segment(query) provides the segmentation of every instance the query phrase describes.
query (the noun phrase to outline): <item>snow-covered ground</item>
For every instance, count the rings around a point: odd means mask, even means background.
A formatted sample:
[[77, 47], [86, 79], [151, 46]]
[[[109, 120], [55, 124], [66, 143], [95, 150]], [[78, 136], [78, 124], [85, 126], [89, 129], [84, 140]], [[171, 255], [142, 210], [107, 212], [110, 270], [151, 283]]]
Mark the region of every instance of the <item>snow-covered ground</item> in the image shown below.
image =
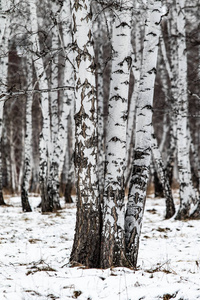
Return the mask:
[[[104, 270], [98, 269], [85, 269], [81, 267], [69, 267], [68, 262], [73, 240], [76, 208], [74, 204], [62, 206], [65, 208], [57, 213], [43, 215], [36, 209], [31, 213], [22, 213], [19, 196], [5, 199], [10, 206], [0, 207], [0, 300], [6, 299], [13, 300], [30, 300], [63, 299], [96, 300], [101, 299], [114, 300], [165, 299], [191, 300], [200, 299], [200, 221], [184, 221], [164, 220], [165, 206], [164, 199], [155, 199], [150, 196], [147, 200], [141, 240], [138, 264], [138, 270], [134, 271], [126, 268], [116, 268]], [[39, 202], [39, 197], [30, 197], [32, 207], [36, 207]]]

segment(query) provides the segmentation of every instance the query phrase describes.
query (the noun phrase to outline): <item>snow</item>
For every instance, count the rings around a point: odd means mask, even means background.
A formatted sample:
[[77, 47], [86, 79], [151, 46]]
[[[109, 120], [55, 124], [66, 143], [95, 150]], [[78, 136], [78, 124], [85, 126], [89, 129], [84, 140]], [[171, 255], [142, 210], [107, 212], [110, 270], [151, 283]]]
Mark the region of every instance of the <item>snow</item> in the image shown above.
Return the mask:
[[[64, 204], [62, 199], [63, 209], [57, 213], [47, 214], [41, 214], [36, 206], [40, 201], [39, 197], [30, 196], [31, 205], [35, 208], [33, 213], [25, 213], [21, 212], [20, 197], [7, 197], [6, 201], [10, 206], [0, 206], [0, 299], [18, 300], [75, 299], [83, 300], [90, 299], [95, 300], [102, 299], [117, 300], [136, 300], [143, 299], [147, 300], [160, 299], [192, 300], [200, 298], [200, 240], [199, 221], [186, 221], [164, 220], [165, 210], [165, 199], [155, 199], [150, 195], [147, 200], [139, 252], [138, 267], [136, 271], [125, 268], [113, 268], [104, 270], [98, 269], [87, 269], [82, 266], [74, 267], [69, 267], [69, 258], [73, 240], [76, 208], [74, 204]], [[176, 207], [178, 204], [178, 197], [175, 193]]]

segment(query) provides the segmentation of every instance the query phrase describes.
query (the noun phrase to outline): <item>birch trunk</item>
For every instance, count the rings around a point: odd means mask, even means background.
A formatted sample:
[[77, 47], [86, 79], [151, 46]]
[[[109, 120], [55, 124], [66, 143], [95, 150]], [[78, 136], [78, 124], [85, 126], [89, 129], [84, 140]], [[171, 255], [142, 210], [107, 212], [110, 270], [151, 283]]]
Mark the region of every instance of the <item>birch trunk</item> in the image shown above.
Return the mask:
[[106, 162], [105, 183], [103, 209], [103, 219], [101, 257], [101, 267], [106, 268], [113, 266], [121, 266], [128, 265], [125, 256], [124, 231], [124, 215], [125, 211], [124, 198], [125, 190], [124, 177], [124, 173], [126, 165], [126, 131], [127, 109], [128, 99], [129, 79], [131, 63], [131, 16], [130, 9], [125, 8], [125, 1], [121, 1], [119, 4], [119, 8], [116, 12], [116, 16], [113, 22], [113, 29], [112, 44], [113, 52], [112, 63], [111, 80], [108, 115], [106, 145]]
[[0, 58], [1, 56], [0, 63], [0, 116], [0, 205], [5, 205], [3, 194], [3, 188], [2, 167], [2, 144], [3, 122], [3, 118], [4, 104], [6, 99], [3, 95], [7, 90], [7, 83], [8, 61], [8, 46], [10, 31], [10, 18], [5, 10], [9, 9], [10, 3], [10, 1], [6, 1], [4, 0], [1, 2], [0, 17]]
[[[43, 120], [42, 131], [40, 135], [40, 169], [39, 174], [40, 182], [41, 198], [41, 202], [42, 212], [49, 212], [53, 211], [54, 207], [52, 201], [50, 204], [47, 193], [47, 188], [48, 156], [51, 152], [50, 137], [50, 124], [49, 107], [48, 92], [42, 92], [41, 95], [41, 107]], [[30, 8], [30, 16], [32, 31], [31, 40], [32, 38], [32, 45], [34, 65], [39, 85], [39, 88], [48, 91], [48, 85], [47, 78], [42, 57], [37, 55], [37, 53], [40, 53], [40, 46], [38, 32], [37, 11], [36, 4], [36, 0], [34, 0], [29, 2]]]
[[60, 149], [59, 133], [58, 128], [59, 130], [58, 107], [59, 103], [58, 98], [58, 92], [56, 89], [59, 85], [59, 79], [58, 81], [59, 73], [59, 58], [58, 54], [59, 44], [58, 17], [57, 15], [59, 10], [59, 6], [56, 1], [53, 2], [51, 7], [52, 11], [52, 17], [54, 24], [51, 32], [52, 34], [52, 51], [51, 74], [51, 82], [50, 87], [54, 90], [50, 92], [51, 121], [51, 148], [52, 150], [50, 154], [50, 161], [48, 181], [48, 188], [47, 186], [48, 194], [48, 201], [53, 204], [54, 210], [61, 209], [59, 198], [59, 171]]
[[[60, 176], [63, 169], [67, 172], [66, 176], [65, 199], [66, 203], [72, 203], [71, 193], [73, 184], [74, 170], [73, 157], [72, 152], [69, 141], [70, 139], [74, 140], [74, 127], [72, 122], [71, 130], [69, 133], [69, 126], [70, 114], [74, 120], [74, 91], [65, 89], [63, 96], [63, 102], [61, 112], [59, 127], [60, 155], [59, 176]], [[63, 6], [61, 12], [61, 16], [63, 37], [61, 40], [65, 62], [64, 77], [64, 85], [70, 86], [74, 86], [74, 66], [72, 46], [72, 18], [71, 3], [64, 1]], [[64, 166], [64, 161], [68, 165]], [[72, 146], [74, 143], [72, 141]]]
[[186, 25], [184, 12], [185, 0], [177, 0], [177, 18], [178, 40], [178, 80], [177, 84], [178, 92], [178, 106], [177, 129], [177, 151], [178, 165], [180, 188], [180, 206], [177, 214], [175, 219], [184, 219], [189, 217], [191, 204], [195, 199], [196, 195], [192, 183], [191, 172], [189, 152], [188, 141], [188, 121], [187, 117], [188, 111], [187, 70], [187, 60], [186, 37], [185, 27]]
[[91, 1], [87, 0], [78, 0], [73, 3], [72, 12], [73, 24], [75, 59], [75, 66], [76, 70], [75, 79], [75, 95], [76, 99], [75, 118], [76, 131], [75, 144], [75, 160], [77, 196], [77, 205], [76, 226], [73, 247], [70, 260], [75, 261], [90, 267], [99, 267], [100, 245], [100, 230], [101, 226], [100, 205], [97, 180], [97, 133], [96, 128], [97, 116], [97, 112], [94, 65], [94, 54], [92, 34], [92, 20]]
[[[28, 194], [31, 176], [32, 168], [32, 115], [32, 102], [33, 94], [31, 93], [27, 95], [26, 106], [26, 130], [24, 143], [25, 147], [24, 152], [24, 164], [23, 177], [21, 187], [21, 196], [22, 208], [24, 212], [28, 212], [32, 211], [31, 207], [28, 200]], [[26, 72], [27, 76], [27, 89], [33, 89], [32, 81], [33, 77], [32, 70], [32, 58], [29, 53], [27, 56], [26, 62], [27, 68]]]
[[176, 21], [177, 17], [177, 13], [176, 6], [173, 0], [170, 3], [172, 8], [170, 9], [169, 16], [168, 27], [169, 35], [170, 63], [169, 65], [166, 50], [166, 46], [161, 39], [161, 45], [162, 53], [165, 64], [166, 69], [170, 80], [171, 88], [171, 96], [169, 106], [170, 104], [170, 112], [169, 118], [170, 122], [170, 135], [169, 133], [170, 140], [170, 144], [169, 148], [167, 161], [166, 168], [169, 180], [171, 185], [173, 181], [173, 175], [174, 167], [176, 162], [177, 144], [177, 139], [176, 135], [177, 129], [177, 109], [178, 111], [177, 102], [178, 97], [177, 90], [178, 66], [177, 43], [177, 23]]
[[136, 268], [139, 246], [139, 241], [141, 230], [143, 214], [146, 196], [146, 191], [149, 174], [150, 163], [151, 159], [151, 147], [152, 143], [151, 139], [152, 117], [152, 110], [154, 90], [154, 85], [156, 74], [156, 69], [159, 37], [160, 33], [161, 9], [161, 1], [148, 1], [148, 15], [146, 23], [142, 65], [140, 84], [140, 88], [136, 118], [136, 132], [135, 149], [132, 174], [129, 191], [127, 208], [125, 218], [126, 255], [132, 266]]
[[98, 37], [97, 50], [97, 57], [98, 61], [97, 68], [97, 93], [98, 115], [98, 172], [99, 192], [101, 200], [102, 201], [103, 200], [104, 186], [104, 180], [105, 158], [105, 151], [104, 149], [105, 145], [104, 124], [104, 96], [103, 69], [104, 62], [103, 57], [103, 29], [101, 15], [100, 13], [98, 20], [98, 34], [97, 39]]
[[97, 42], [96, 43], [97, 63], [97, 67], [96, 71], [97, 75], [97, 112], [98, 118], [97, 122], [98, 122], [97, 126], [98, 130], [98, 166], [98, 173], [99, 193], [101, 201], [102, 202], [103, 201], [104, 185], [105, 162], [105, 143], [104, 120], [104, 80], [103, 76], [104, 60], [104, 48], [103, 50], [104, 42], [104, 29], [105, 23], [104, 18], [105, 16], [101, 13], [101, 9], [102, 9], [101, 5], [97, 4], [97, 9], [96, 13], [98, 17], [97, 22], [97, 26], [95, 34], [96, 36], [95, 38]]
[[2, 137], [3, 121], [3, 115], [4, 101], [1, 100], [0, 103], [0, 205], [4, 205], [6, 204], [4, 200], [3, 193], [3, 186], [2, 169]]
[[[139, 89], [140, 76], [141, 66], [141, 46], [142, 48], [141, 41], [141, 16], [139, 12], [140, 8], [139, 4], [140, 3], [136, 2], [134, 7], [137, 12], [137, 15], [133, 14], [132, 17], [132, 28], [134, 28], [135, 34], [134, 38], [135, 42], [135, 46], [132, 52], [132, 70], [134, 78], [134, 86], [130, 101], [130, 104], [128, 112], [127, 127], [126, 139], [127, 159], [126, 165], [125, 176], [126, 188], [130, 178], [132, 165], [133, 161], [134, 143], [135, 120], [136, 109]], [[134, 25], [134, 19], [136, 18], [135, 24]]]
[[163, 190], [164, 195], [166, 200], [166, 213], [165, 218], [168, 219], [172, 217], [175, 213], [175, 207], [173, 199], [173, 197], [171, 189], [169, 182], [164, 166], [161, 154], [158, 147], [157, 140], [153, 131], [152, 136], [152, 150], [153, 158], [155, 163], [156, 169], [158, 176], [160, 184], [161, 183]]

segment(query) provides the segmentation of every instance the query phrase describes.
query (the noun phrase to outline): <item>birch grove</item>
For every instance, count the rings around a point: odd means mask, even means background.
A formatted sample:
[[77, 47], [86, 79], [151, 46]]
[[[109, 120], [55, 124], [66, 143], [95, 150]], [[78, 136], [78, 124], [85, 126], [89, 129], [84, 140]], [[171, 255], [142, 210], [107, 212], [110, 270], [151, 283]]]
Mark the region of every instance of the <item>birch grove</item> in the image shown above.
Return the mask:
[[[74, 239], [70, 259], [71, 266], [81, 265], [100, 268], [119, 267], [137, 267], [141, 231], [146, 199], [149, 191], [156, 190], [155, 181], [159, 180], [166, 203], [166, 210], [163, 214], [163, 218], [173, 218], [173, 220], [200, 219], [199, 177], [200, 173], [199, 139], [200, 121], [199, 67], [200, 61], [198, 0], [175, 0], [119, 1], [59, 0], [53, 1], [45, 0], [44, 4], [40, 0], [22, 1], [8, 1], [0, 0], [0, 205], [7, 205], [4, 201], [4, 193], [21, 194], [23, 212], [30, 212], [35, 209], [29, 202], [29, 193], [41, 194], [40, 213], [51, 213], [61, 209], [67, 203], [76, 202], [77, 212]], [[174, 203], [173, 197], [174, 190], [180, 194], [180, 203]]]

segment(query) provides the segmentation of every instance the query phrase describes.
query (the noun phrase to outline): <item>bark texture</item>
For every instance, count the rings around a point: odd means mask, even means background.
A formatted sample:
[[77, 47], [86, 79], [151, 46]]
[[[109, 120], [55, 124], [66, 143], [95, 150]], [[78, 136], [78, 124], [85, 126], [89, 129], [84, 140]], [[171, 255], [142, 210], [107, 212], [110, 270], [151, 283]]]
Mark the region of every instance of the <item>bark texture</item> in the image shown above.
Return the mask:
[[166, 173], [163, 162], [162, 157], [157, 144], [157, 140], [153, 132], [152, 135], [152, 152], [155, 165], [159, 180], [160, 185], [161, 183], [162, 188], [166, 201], [166, 213], [165, 218], [168, 219], [172, 217], [175, 213], [175, 207], [173, 199], [172, 191], [170, 185], [169, 180]]
[[[61, 113], [59, 125], [59, 132], [60, 150], [59, 161], [60, 159], [59, 168], [59, 178], [63, 171], [66, 185], [65, 190], [65, 203], [72, 203], [71, 193], [74, 182], [74, 165], [73, 161], [74, 141], [75, 128], [74, 127], [74, 91], [72, 90], [64, 89], [63, 102], [60, 109]], [[62, 45], [65, 64], [64, 75], [63, 77], [64, 85], [74, 86], [74, 58], [72, 48], [72, 19], [71, 2], [64, 1], [62, 9], [60, 18], [62, 23], [62, 27], [63, 37], [61, 40], [61, 45]]]
[[180, 206], [175, 219], [183, 219], [188, 218], [190, 214], [190, 210], [192, 202], [196, 202], [195, 199], [196, 197], [194, 187], [193, 187], [191, 174], [190, 155], [189, 151], [188, 120], [187, 116], [188, 114], [188, 99], [187, 76], [187, 58], [186, 37], [186, 33], [185, 29], [186, 23], [184, 12], [185, 0], [177, 0], [177, 25], [178, 37], [177, 41], [178, 55], [178, 78], [177, 82], [178, 94], [178, 105], [177, 128], [177, 149], [178, 169], [179, 173], [180, 193]]
[[50, 101], [51, 123], [51, 142], [50, 163], [48, 179], [48, 194], [49, 202], [53, 204], [55, 210], [61, 209], [59, 198], [59, 174], [60, 152], [59, 127], [59, 116], [58, 118], [59, 110], [59, 94], [56, 89], [59, 85], [59, 57], [58, 50], [60, 47], [59, 34], [58, 19], [58, 15], [60, 11], [61, 7], [57, 1], [53, 1], [51, 4], [51, 15], [54, 25], [51, 31], [51, 44], [52, 42], [51, 49], [52, 53], [51, 70], [51, 80], [50, 85], [52, 90], [54, 90], [50, 92]]
[[[25, 212], [31, 212], [32, 210], [28, 200], [28, 194], [32, 168], [32, 115], [32, 102], [33, 94], [31, 93], [27, 95], [26, 106], [26, 121], [25, 138], [24, 145], [25, 143], [24, 158], [24, 166], [22, 183], [21, 188], [21, 194], [22, 210]], [[26, 60], [27, 70], [26, 69], [27, 77], [27, 86], [28, 90], [33, 88], [32, 81], [32, 58], [29, 53]]]
[[141, 230], [143, 214], [146, 196], [146, 191], [149, 174], [150, 163], [151, 159], [151, 147], [152, 143], [151, 138], [152, 114], [152, 110], [154, 90], [154, 85], [156, 73], [157, 56], [160, 31], [161, 11], [161, 2], [159, 1], [151, 2], [153, 1], [148, 1], [148, 15], [146, 23], [143, 56], [138, 103], [136, 118], [136, 132], [135, 149], [132, 174], [129, 191], [127, 208], [125, 218], [126, 255], [132, 266], [136, 268], [139, 246], [139, 241]]
[[3, 186], [2, 165], [2, 144], [3, 124], [3, 120], [4, 104], [6, 99], [5, 95], [3, 95], [7, 90], [7, 83], [8, 61], [8, 46], [10, 31], [10, 17], [6, 11], [7, 10], [8, 10], [10, 6], [10, 2], [9, 0], [7, 1], [2, 1], [1, 6], [2, 11], [0, 15], [0, 205], [5, 205], [5, 203], [3, 195]]
[[128, 95], [129, 79], [131, 63], [131, 50], [130, 46], [131, 34], [131, 17], [130, 8], [128, 9], [126, 1], [121, 1], [114, 20], [112, 29], [113, 33], [112, 38], [113, 55], [112, 60], [111, 81], [109, 103], [106, 142], [106, 162], [105, 181], [103, 207], [103, 222], [101, 248], [101, 267], [106, 268], [113, 266], [127, 266], [128, 264], [125, 257], [124, 228], [124, 215], [125, 211], [124, 196], [125, 190], [124, 177], [124, 173], [126, 165], [126, 129], [127, 111]]
[[30, 11], [30, 16], [32, 31], [31, 37], [33, 54], [34, 65], [40, 89], [45, 90], [45, 92], [41, 94], [41, 108], [43, 120], [42, 131], [40, 135], [40, 146], [39, 144], [40, 152], [40, 168], [39, 175], [41, 195], [41, 204], [42, 212], [52, 212], [54, 208], [54, 205], [52, 201], [50, 202], [48, 198], [48, 191], [47, 189], [48, 185], [47, 181], [48, 171], [48, 166], [49, 156], [52, 152], [50, 140], [50, 117], [49, 112], [48, 85], [47, 76], [45, 70], [43, 61], [42, 56], [38, 57], [37, 53], [40, 53], [40, 45], [38, 31], [37, 9], [35, 0], [34, 0], [29, 3]]
[[74, 41], [73, 44], [75, 52], [75, 65], [76, 69], [75, 80], [75, 95], [76, 99], [75, 118], [76, 131], [75, 146], [75, 164], [77, 183], [76, 182], [77, 194], [77, 204], [76, 227], [74, 241], [70, 261], [75, 261], [90, 267], [99, 267], [100, 247], [101, 215], [97, 179], [97, 130], [96, 132], [97, 111], [94, 68], [94, 53], [92, 35], [92, 19], [91, 2], [88, 0], [78, 0], [73, 3], [72, 9]]

